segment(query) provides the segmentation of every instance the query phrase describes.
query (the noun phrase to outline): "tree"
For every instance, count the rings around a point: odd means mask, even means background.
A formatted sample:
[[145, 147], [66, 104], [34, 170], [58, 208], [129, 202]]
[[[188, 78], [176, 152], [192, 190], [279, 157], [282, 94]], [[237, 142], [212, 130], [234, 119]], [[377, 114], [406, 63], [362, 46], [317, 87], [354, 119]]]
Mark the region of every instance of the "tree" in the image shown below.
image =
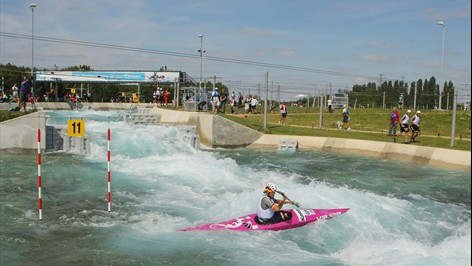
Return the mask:
[[60, 70], [67, 71], [93, 71], [93, 70], [90, 66], [84, 65], [80, 65], [78, 66], [70, 66], [62, 69]]
[[442, 98], [442, 108], [445, 108], [452, 109], [453, 102], [456, 92], [452, 82], [450, 81], [446, 83], [445, 82], [444, 90], [444, 94]]
[[5, 93], [9, 94], [13, 94], [12, 93], [11, 89], [15, 83], [19, 86], [24, 78], [30, 76], [31, 70], [32, 69], [24, 67], [20, 67], [10, 64], [12, 63], [9, 63], [5, 65], [4, 64], [0, 64], [0, 76], [3, 77], [4, 87]]

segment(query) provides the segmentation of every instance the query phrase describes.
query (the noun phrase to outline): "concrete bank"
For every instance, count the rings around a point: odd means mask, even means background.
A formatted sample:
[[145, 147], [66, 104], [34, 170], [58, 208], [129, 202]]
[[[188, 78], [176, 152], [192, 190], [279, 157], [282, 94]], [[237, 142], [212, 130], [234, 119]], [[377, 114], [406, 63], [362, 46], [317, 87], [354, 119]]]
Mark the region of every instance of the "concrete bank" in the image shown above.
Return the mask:
[[45, 149], [46, 136], [45, 132], [46, 124], [45, 112], [40, 111], [16, 118], [1, 122], [0, 125], [0, 151], [5, 151], [11, 153], [37, 153], [38, 145], [38, 129], [40, 129], [41, 146], [41, 150]]
[[200, 138], [200, 142], [204, 145], [213, 148], [227, 148], [244, 147], [250, 145], [260, 138], [263, 134], [257, 131], [233, 122], [220, 116], [202, 112], [190, 112], [176, 111], [160, 108], [153, 108], [150, 113], [160, 115], [160, 124], [181, 125], [195, 125], [197, 128], [197, 132]]
[[294, 139], [298, 141], [299, 149], [315, 149], [324, 151], [341, 153], [358, 154], [392, 160], [399, 160], [417, 164], [434, 166], [444, 168], [471, 170], [471, 152], [446, 149], [417, 146], [413, 144], [407, 145], [395, 143], [349, 139], [319, 137], [297, 136], [272, 135], [264, 135], [254, 142], [251, 146], [277, 146], [281, 139]]
[[[140, 104], [139, 108], [151, 107], [149, 113], [161, 116], [158, 123], [173, 125], [195, 125], [202, 145], [213, 148], [260, 147], [268, 147], [277, 149], [281, 139], [290, 139], [298, 141], [299, 149], [312, 149], [333, 152], [359, 154], [386, 159], [406, 161], [413, 163], [445, 168], [471, 170], [471, 152], [427, 147], [374, 141], [335, 138], [300, 136], [274, 135], [267, 135], [233, 122], [220, 116], [202, 112], [191, 112], [175, 111], [162, 108], [155, 108], [153, 104]], [[0, 150], [37, 150], [37, 131], [38, 127], [44, 132], [45, 118], [43, 111], [0, 123]], [[132, 105], [124, 103], [84, 103], [83, 109], [105, 110], [128, 109], [136, 108], [136, 104]], [[71, 109], [67, 103], [43, 103], [38, 107], [47, 110]], [[44, 133], [40, 138], [45, 138]]]

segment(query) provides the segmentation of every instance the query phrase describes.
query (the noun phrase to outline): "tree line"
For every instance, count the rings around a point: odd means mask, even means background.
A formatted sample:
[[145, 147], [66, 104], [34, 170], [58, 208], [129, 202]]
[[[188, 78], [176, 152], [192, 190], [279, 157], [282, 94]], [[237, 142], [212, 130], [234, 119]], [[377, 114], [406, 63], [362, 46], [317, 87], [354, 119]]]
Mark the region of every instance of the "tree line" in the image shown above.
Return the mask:
[[[404, 106], [408, 108], [413, 108], [416, 94], [416, 106], [420, 106], [423, 108], [433, 109], [439, 107], [439, 97], [440, 89], [434, 76], [428, 79], [414, 81], [409, 84], [402, 81], [385, 81], [379, 86], [375, 83], [370, 83], [362, 85], [354, 85], [351, 92], [348, 92], [349, 98], [349, 102], [352, 104], [355, 100], [359, 106], [376, 106], [383, 107], [384, 103], [387, 106], [397, 106], [400, 95], [403, 94], [403, 98]], [[441, 108], [446, 109], [447, 107], [452, 108], [453, 100], [455, 90], [453, 82], [449, 81], [444, 83], [441, 101]]]

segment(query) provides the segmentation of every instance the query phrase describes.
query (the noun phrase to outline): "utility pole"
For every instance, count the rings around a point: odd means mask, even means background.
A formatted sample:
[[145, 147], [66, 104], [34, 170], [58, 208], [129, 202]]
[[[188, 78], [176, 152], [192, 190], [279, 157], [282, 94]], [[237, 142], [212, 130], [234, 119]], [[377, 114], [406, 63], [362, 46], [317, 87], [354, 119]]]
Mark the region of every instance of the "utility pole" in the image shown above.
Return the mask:
[[446, 100], [447, 104], [446, 107], [447, 105], [446, 110], [449, 110], [449, 91], [447, 94], [447, 102]]
[[320, 116], [319, 129], [322, 129], [323, 119], [323, 110], [324, 96], [324, 92], [321, 96], [320, 94]]
[[386, 105], [385, 101], [386, 93], [384, 90], [383, 95], [383, 109], [387, 108], [386, 107], [385, 105]]
[[277, 84], [277, 99], [280, 104], [280, 99], [281, 101], [280, 96], [280, 84]]
[[444, 56], [444, 52], [445, 34], [445, 28], [446, 26], [444, 21], [439, 21], [438, 24], [439, 25], [443, 27], [442, 44], [441, 63], [441, 79], [439, 89], [439, 110], [441, 110], [442, 100], [442, 92], [444, 91], [443, 74]]
[[267, 127], [267, 106], [268, 90], [268, 72], [266, 72], [265, 77], [266, 96], [264, 103], [264, 122], [263, 124], [265, 130]]
[[[206, 77], [209, 79], [213, 80], [213, 88], [217, 87], [216, 86], [216, 79], [220, 79], [223, 77], [218, 77], [215, 75], [211, 77]], [[206, 83], [206, 78], [204, 83], [205, 85]]]
[[414, 102], [414, 104], [413, 108], [415, 112], [416, 110], [417, 96], [417, 94], [418, 86], [415, 86]]
[[203, 53], [207, 52], [205, 51], [207, 50], [203, 49], [203, 34], [198, 35], [198, 36], [200, 39], [200, 49], [198, 49], [198, 51], [200, 55], [200, 76], [199, 87], [201, 90], [202, 86], [202, 77], [203, 59]]
[[260, 82], [258, 85], [258, 97], [260, 101], [261, 97], [260, 94], [261, 96], [260, 89]]
[[453, 101], [453, 106], [452, 121], [451, 134], [451, 138], [450, 143], [452, 148], [454, 144], [455, 133], [456, 115], [456, 108], [457, 94], [456, 90], [454, 90]]
[[317, 98], [316, 95], [317, 95], [316, 88], [317, 84], [314, 84], [314, 94], [315, 96], [313, 102], [313, 107], [315, 107], [315, 103]]

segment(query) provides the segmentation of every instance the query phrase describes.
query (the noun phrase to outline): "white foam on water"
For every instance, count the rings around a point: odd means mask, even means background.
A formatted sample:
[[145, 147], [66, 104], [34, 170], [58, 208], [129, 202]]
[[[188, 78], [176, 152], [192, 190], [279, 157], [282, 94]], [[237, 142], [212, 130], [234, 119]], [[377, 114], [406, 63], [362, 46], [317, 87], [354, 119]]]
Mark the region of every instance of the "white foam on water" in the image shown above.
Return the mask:
[[[192, 261], [191, 256], [199, 256], [196, 264], [215, 264], [251, 265], [263, 263], [309, 265], [320, 264], [371, 265], [470, 265], [470, 209], [452, 204], [440, 203], [418, 195], [400, 198], [393, 195], [381, 195], [344, 186], [337, 186], [324, 182], [299, 182], [301, 175], [295, 172], [281, 173], [263, 165], [259, 167], [240, 165], [232, 158], [219, 154], [217, 150], [212, 152], [195, 150], [185, 143], [177, 129], [168, 126], [136, 125], [127, 124], [117, 118], [124, 112], [103, 112], [87, 111], [80, 115], [92, 117], [87, 121], [86, 132], [92, 139], [91, 152], [82, 159], [91, 165], [103, 165], [103, 177], [106, 172], [107, 150], [107, 129], [111, 129], [112, 213], [101, 210], [81, 210], [61, 217], [58, 226], [89, 227], [109, 230], [100, 241], [107, 251], [119, 254], [129, 250], [148, 258], [159, 257], [175, 263]], [[254, 232], [246, 233], [224, 232], [176, 232], [176, 230], [197, 224], [224, 221], [254, 212], [266, 182], [273, 182], [293, 200], [308, 208], [351, 208], [346, 214], [297, 229], [278, 232]], [[289, 159], [296, 160], [296, 154]], [[268, 161], [272, 166], [278, 163]], [[101, 189], [105, 192], [105, 182]]]

